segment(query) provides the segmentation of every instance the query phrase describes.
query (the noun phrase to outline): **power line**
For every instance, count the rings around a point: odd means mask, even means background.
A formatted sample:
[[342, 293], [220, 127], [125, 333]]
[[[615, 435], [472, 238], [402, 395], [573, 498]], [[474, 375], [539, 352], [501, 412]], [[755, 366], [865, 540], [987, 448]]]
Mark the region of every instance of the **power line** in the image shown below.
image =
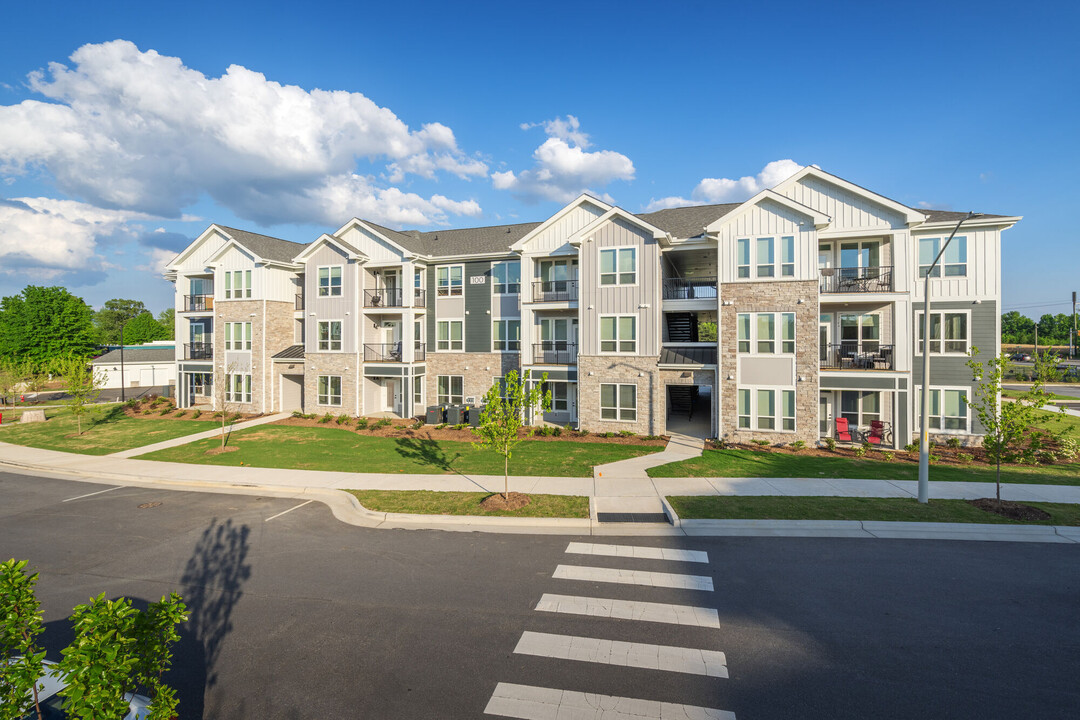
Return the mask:
[[1009, 310], [1017, 310], [1029, 308], [1048, 307], [1054, 307], [1072, 304], [1068, 301], [1063, 301], [1061, 302], [1050, 302], [1036, 303], [1017, 305], [1011, 305], [1002, 309]]

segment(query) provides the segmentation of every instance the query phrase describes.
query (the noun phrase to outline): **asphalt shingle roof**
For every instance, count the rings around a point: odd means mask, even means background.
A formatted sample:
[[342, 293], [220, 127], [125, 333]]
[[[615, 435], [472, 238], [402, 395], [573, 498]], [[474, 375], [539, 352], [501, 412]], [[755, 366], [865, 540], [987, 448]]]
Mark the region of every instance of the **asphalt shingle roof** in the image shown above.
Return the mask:
[[305, 355], [304, 345], [292, 345], [280, 351], [272, 356], [272, 359], [304, 359]]
[[305, 248], [306, 244], [298, 243], [225, 226], [217, 225], [238, 243], [243, 246], [262, 259], [289, 263]]
[[670, 234], [676, 238], [690, 238], [702, 235], [706, 226], [742, 205], [742, 203], [722, 204], [670, 208], [650, 213], [636, 215], [641, 219]]
[[[938, 210], [916, 209], [917, 211], [927, 215], [927, 223], [945, 222], [952, 221], [957, 222], [961, 219], [967, 216], [967, 212], [959, 212]], [[1008, 216], [988, 214], [981, 214], [981, 217], [990, 218], [999, 218]]]
[[[153, 347], [124, 347], [123, 356], [125, 365], [135, 363], [175, 362], [176, 357], [175, 346], [157, 346]], [[119, 364], [121, 356], [120, 349], [115, 349], [91, 361], [93, 365], [106, 364]]]
[[717, 349], [713, 347], [662, 347], [658, 364], [663, 365], [715, 365], [717, 361]]

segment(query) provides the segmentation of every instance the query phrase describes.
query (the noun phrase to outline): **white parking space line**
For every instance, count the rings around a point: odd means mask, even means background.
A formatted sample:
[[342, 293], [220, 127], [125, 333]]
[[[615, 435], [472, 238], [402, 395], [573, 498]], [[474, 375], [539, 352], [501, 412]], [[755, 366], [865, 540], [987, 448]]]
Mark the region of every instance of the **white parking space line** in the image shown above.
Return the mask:
[[535, 608], [536, 611], [549, 612], [638, 621], [652, 622], [719, 629], [720, 626], [717, 609], [672, 604], [553, 594], [543, 594]]
[[93, 496], [109, 492], [115, 490], [124, 488], [128, 486], [118, 486], [103, 490], [90, 493], [66, 499], [60, 502], [68, 502]]
[[652, 547], [574, 542], [570, 542], [565, 553], [643, 559], [651, 559], [672, 561], [708, 563], [708, 554], [704, 551], [699, 551]]
[[313, 500], [309, 500], [300, 504], [268, 518], [265, 521], [269, 521], [300, 508], [315, 501]]
[[682, 720], [735, 720], [734, 713], [715, 709], [655, 701], [505, 683], [499, 682], [485, 709], [485, 714], [529, 720], [580, 720], [598, 718], [605, 720], [667, 720], [675, 718]]
[[641, 643], [633, 643], [613, 640], [525, 631], [515, 648], [514, 653], [552, 658], [649, 669], [721, 678], [728, 678], [726, 658], [723, 652]]
[[706, 576], [702, 576], [595, 567], [571, 565], [558, 565], [552, 578], [561, 579], [641, 585], [653, 587], [713, 591], [712, 579]]

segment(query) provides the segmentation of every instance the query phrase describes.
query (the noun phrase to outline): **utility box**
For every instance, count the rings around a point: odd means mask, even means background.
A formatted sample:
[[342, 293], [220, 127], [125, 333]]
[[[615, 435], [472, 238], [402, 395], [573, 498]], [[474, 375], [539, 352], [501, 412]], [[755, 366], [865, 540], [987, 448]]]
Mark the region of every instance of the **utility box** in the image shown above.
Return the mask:
[[482, 408], [474, 405], [467, 408], [467, 418], [466, 422], [473, 427], [478, 427], [480, 423], [480, 419]]
[[465, 410], [464, 406], [456, 405], [451, 405], [446, 407], [446, 422], [451, 425], [457, 425], [465, 422]]
[[441, 424], [444, 420], [444, 408], [441, 406], [428, 406], [426, 412], [426, 423], [434, 425]]

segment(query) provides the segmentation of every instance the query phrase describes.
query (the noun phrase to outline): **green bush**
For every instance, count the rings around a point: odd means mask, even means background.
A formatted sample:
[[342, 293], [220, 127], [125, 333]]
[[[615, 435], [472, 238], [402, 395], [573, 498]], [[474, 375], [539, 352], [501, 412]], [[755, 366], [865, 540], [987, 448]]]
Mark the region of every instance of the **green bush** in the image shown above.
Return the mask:
[[870, 448], [869, 444], [865, 443], [855, 448], [854, 453], [855, 458], [861, 458], [865, 457]]
[[293, 418], [304, 418], [304, 414], [299, 410], [294, 410], [291, 414]]
[[790, 447], [793, 451], [798, 452], [802, 450], [806, 447], [805, 441], [799, 440], [791, 443]]
[[770, 442], [766, 440], [758, 439], [752, 439], [751, 442], [753, 444], [763, 448], [769, 446]]
[[[460, 424], [455, 424], [453, 427], [454, 430], [463, 430], [467, 427], [467, 423], [458, 423]], [[388, 420], [386, 424], [390, 424]]]
[[202, 413], [201, 409], [196, 408], [193, 412], [192, 415], [192, 419], [196, 419], [200, 417]]
[[628, 438], [634, 437], [637, 435], [633, 431], [627, 430], [623, 430], [618, 433], [620, 436]]
[[887, 462], [892, 462], [895, 457], [895, 453], [887, 450], [882, 450], [882, 458]]
[[369, 419], [366, 417], [360, 417], [357, 421], [357, 429], [362, 431], [368, 429], [369, 425]]
[[171, 406], [167, 406], [165, 407], [159, 411], [159, 415], [163, 416], [173, 412], [174, 408]]
[[143, 410], [141, 414], [145, 415], [149, 415], [153, 412], [152, 408], [148, 407]]
[[339, 426], [347, 423], [350, 419], [348, 415], [343, 413], [338, 415], [336, 419], [336, 422]]
[[334, 420], [334, 416], [330, 412], [326, 412], [319, 420], [320, 424], [328, 423]]
[[940, 461], [940, 457], [937, 455], [929, 452], [928, 458], [930, 464], [935, 464]]
[[414, 422], [411, 427], [414, 430], [418, 430], [423, 427], [425, 423], [424, 419], [417, 418]]
[[971, 463], [974, 459], [974, 455], [967, 453], [958, 453], [956, 457], [962, 463], [966, 465]]
[[125, 405], [130, 408], [134, 408], [138, 406], [139, 402], [136, 398], [131, 398], [126, 401]]
[[605, 432], [600, 435], [605, 438], [611, 438], [616, 436], [616, 433], [612, 432]]
[[825, 445], [829, 451], [836, 451], [836, 440], [830, 436], [825, 439]]
[[443, 429], [447, 427], [447, 423], [441, 423], [437, 425], [435, 429], [439, 430]]
[[223, 412], [221, 411], [217, 411], [213, 413], [212, 418], [217, 419], [221, 418], [223, 414]]
[[392, 423], [390, 419], [385, 417], [377, 420], [377, 421], [374, 425], [375, 428], [378, 428], [390, 426]]
[[945, 444], [948, 448], [955, 449], [959, 449], [961, 446], [961, 442], [959, 438], [953, 437], [947, 439]]
[[579, 429], [576, 431], [577, 435], [581, 437], [588, 436], [591, 432], [587, 429]]
[[914, 453], [918, 451], [918, 444], [910, 443], [904, 446], [905, 452]]
[[185, 416], [188, 410], [184, 409], [179, 409], [174, 416], [176, 418], [181, 418]]

